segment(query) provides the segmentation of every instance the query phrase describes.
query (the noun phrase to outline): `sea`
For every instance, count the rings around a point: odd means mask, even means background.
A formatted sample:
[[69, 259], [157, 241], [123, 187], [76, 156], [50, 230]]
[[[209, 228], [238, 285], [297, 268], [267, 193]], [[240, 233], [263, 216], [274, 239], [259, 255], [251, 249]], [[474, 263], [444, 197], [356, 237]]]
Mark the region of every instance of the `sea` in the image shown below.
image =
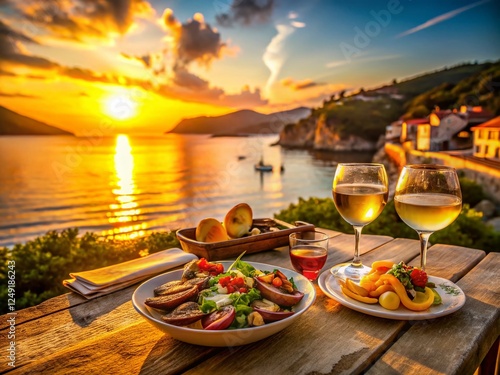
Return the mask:
[[[212, 217], [222, 221], [227, 211], [239, 203], [246, 202], [251, 206], [255, 218], [271, 217], [298, 201], [299, 197], [331, 197], [332, 181], [337, 162], [366, 162], [372, 160], [372, 153], [338, 153], [303, 150], [292, 150], [273, 145], [278, 139], [277, 135], [242, 137], [213, 137], [206, 135], [186, 135], [170, 134], [152, 137], [123, 135], [108, 137], [34, 136], [12, 136], [0, 137], [0, 247], [8, 247], [31, 240], [52, 230], [60, 231], [66, 228], [78, 228], [81, 234], [91, 230], [103, 237], [119, 239], [134, 239], [154, 232], [193, 227], [203, 218]], [[274, 167], [271, 172], [256, 171], [254, 166], [261, 161]]]

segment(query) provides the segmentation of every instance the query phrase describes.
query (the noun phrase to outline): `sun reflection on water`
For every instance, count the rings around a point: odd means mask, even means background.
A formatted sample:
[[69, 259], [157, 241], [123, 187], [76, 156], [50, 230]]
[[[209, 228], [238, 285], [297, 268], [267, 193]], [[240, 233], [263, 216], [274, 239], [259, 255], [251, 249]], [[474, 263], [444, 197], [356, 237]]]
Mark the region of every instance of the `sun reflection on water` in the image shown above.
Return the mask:
[[117, 135], [116, 142], [114, 160], [114, 165], [116, 176], [116, 188], [112, 189], [116, 202], [109, 205], [111, 211], [107, 214], [109, 223], [113, 225], [113, 229], [105, 231], [105, 235], [121, 240], [137, 238], [145, 235], [147, 227], [146, 222], [139, 222], [141, 210], [136, 201], [136, 195], [139, 193], [134, 180], [134, 158], [128, 135]]

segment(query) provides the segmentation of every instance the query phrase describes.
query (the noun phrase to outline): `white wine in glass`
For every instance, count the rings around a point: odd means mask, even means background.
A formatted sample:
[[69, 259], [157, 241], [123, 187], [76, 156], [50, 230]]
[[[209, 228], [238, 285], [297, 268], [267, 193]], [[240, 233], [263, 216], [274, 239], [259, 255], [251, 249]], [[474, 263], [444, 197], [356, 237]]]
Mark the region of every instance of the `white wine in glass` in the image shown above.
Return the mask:
[[431, 234], [450, 225], [460, 214], [462, 206], [462, 199], [460, 185], [455, 169], [447, 166], [424, 164], [426, 165], [408, 165], [404, 167], [398, 180], [394, 198], [395, 208], [399, 216], [408, 226], [417, 231], [421, 242], [420, 261], [420, 268], [425, 271], [428, 242]]
[[370, 268], [363, 265], [360, 259], [359, 252], [359, 245], [362, 229], [366, 225], [370, 223], [378, 217], [387, 203], [388, 197], [388, 180], [385, 168], [382, 164], [370, 163], [339, 163], [333, 180], [332, 193], [334, 203], [342, 218], [354, 227], [355, 235], [355, 247], [353, 260], [349, 263], [338, 264], [331, 269], [332, 274], [342, 279], [349, 278], [354, 280], [358, 280], [365, 274], [370, 271]]

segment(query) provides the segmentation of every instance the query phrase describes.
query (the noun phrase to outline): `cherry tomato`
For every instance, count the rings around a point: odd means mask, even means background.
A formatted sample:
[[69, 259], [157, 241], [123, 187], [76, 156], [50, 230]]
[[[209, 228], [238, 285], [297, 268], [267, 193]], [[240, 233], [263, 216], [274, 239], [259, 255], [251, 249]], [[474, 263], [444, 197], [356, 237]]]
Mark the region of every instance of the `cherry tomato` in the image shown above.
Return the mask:
[[231, 281], [231, 277], [229, 276], [224, 276], [226, 277], [221, 277], [219, 280], [219, 284], [223, 287], [227, 287], [225, 286], [229, 285], [230, 281]]
[[283, 282], [280, 277], [275, 277], [272, 281], [272, 285], [276, 287], [280, 287], [283, 283]]
[[216, 274], [219, 274], [224, 272], [224, 268], [223, 264], [219, 263], [217, 263], [215, 268]]
[[215, 276], [223, 272], [224, 268], [222, 264], [218, 263], [212, 263], [207, 261], [206, 258], [201, 258], [198, 262], [198, 268], [203, 271], [209, 272], [211, 275]]
[[245, 286], [245, 282], [243, 278], [244, 277], [236, 277], [231, 281], [231, 285], [238, 286], [242, 287]]
[[205, 270], [206, 269], [207, 261], [205, 258], [201, 258], [198, 262], [198, 266], [201, 270]]

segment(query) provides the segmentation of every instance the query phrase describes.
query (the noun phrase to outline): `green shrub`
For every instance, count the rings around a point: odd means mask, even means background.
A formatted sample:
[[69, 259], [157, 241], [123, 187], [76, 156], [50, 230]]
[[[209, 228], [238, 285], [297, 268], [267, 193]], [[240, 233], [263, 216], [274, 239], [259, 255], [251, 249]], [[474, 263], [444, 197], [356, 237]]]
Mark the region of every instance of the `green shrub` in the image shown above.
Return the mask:
[[462, 193], [462, 200], [466, 203], [473, 207], [477, 204], [482, 200], [487, 198], [484, 192], [482, 187], [474, 181], [465, 177], [459, 177]]
[[332, 199], [309, 198], [307, 201], [302, 198], [299, 199], [297, 204], [290, 204], [288, 208], [275, 215], [275, 217], [289, 223], [293, 223], [295, 221], [303, 221], [314, 224], [318, 227], [336, 230], [346, 233], [350, 233], [353, 232], [352, 226], [345, 222], [336, 209]]

